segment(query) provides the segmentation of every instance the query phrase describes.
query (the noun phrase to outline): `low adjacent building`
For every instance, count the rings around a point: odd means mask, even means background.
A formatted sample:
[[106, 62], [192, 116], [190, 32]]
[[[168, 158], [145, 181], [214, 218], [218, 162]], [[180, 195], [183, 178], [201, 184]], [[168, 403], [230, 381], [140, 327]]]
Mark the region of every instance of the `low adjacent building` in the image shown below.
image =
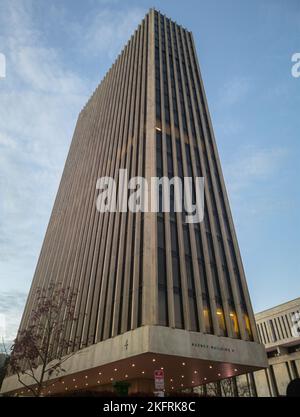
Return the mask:
[[287, 302], [259, 313], [255, 315], [260, 340], [265, 346], [267, 353], [269, 366], [268, 368], [254, 373], [254, 377], [258, 396], [281, 396], [286, 394], [286, 388], [290, 381], [300, 376], [300, 298]]

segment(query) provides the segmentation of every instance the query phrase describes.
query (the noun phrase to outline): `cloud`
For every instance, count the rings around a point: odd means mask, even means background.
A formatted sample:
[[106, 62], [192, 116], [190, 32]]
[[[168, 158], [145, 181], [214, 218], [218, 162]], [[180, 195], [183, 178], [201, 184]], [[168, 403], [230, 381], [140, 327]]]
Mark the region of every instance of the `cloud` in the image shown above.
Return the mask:
[[[238, 118], [230, 117], [231, 118], [226, 118], [226, 121], [222, 121], [215, 125], [215, 131], [219, 131], [221, 136], [222, 135], [232, 137], [239, 134], [243, 131], [243, 126], [241, 122]], [[218, 134], [217, 137], [219, 136]]]
[[56, 50], [52, 48], [39, 46], [19, 46], [15, 45], [13, 51], [11, 63], [15, 69], [20, 81], [22, 81], [29, 87], [45, 93], [55, 93], [62, 96], [72, 94], [81, 94], [85, 91], [85, 87], [81, 79], [75, 74], [70, 71], [63, 68], [58, 54]]
[[2, 133], [0, 133], [0, 146], [9, 148], [10, 149], [17, 149], [17, 145], [16, 141], [12, 138], [8, 137], [6, 134]]
[[230, 163], [225, 166], [226, 175], [229, 185], [229, 187], [232, 192], [236, 192], [246, 188], [258, 182], [266, 181], [279, 172], [280, 169], [288, 154], [287, 149], [281, 147], [265, 148], [260, 149], [248, 146], [241, 149], [236, 153]]
[[227, 82], [223, 87], [222, 91], [220, 93], [220, 101], [222, 105], [234, 105], [238, 103], [247, 95], [250, 90], [250, 80], [246, 78], [236, 77], [238, 78], [232, 79], [233, 80]]
[[245, 224], [245, 219], [249, 216], [260, 216], [261, 220], [265, 219], [267, 214], [289, 209], [290, 203], [289, 201], [280, 197], [284, 179], [282, 175], [289, 153], [287, 149], [282, 147], [262, 148], [247, 146], [237, 150], [231, 159], [224, 164], [224, 174], [233, 212], [236, 214], [235, 219], [236, 226], [238, 227], [242, 218], [241, 224]]
[[133, 33], [144, 16], [145, 12], [143, 8], [136, 7], [127, 10], [119, 9], [102, 9], [95, 14], [90, 20], [88, 25], [86, 25], [87, 29], [84, 36], [84, 40], [85, 52], [91, 54], [101, 57], [101, 54], [104, 54], [104, 60], [106, 55], [111, 59], [116, 57], [117, 55], [125, 45], [124, 44]]
[[35, 26], [32, 2], [4, 2], [5, 11], [0, 18], [1, 30], [1, 39], [5, 39], [5, 52], [8, 64], [6, 79], [0, 84], [0, 260], [0, 279], [2, 288], [28, 288], [41, 244], [44, 231], [48, 220], [77, 115], [88, 98], [89, 85], [77, 74], [66, 66], [63, 58], [57, 50], [47, 45], [40, 32]]
[[[2, 293], [16, 289], [28, 290], [59, 182], [78, 113], [86, 102], [95, 85], [93, 80], [86, 79], [85, 74], [70, 58], [83, 63], [82, 67], [88, 69], [91, 62], [103, 60], [103, 68], [108, 68], [144, 15], [144, 10], [137, 7], [120, 6], [110, 2], [91, 1], [85, 15], [78, 18], [59, 3], [50, 5], [46, 17], [32, 0], [22, 2], [15, 0], [3, 0], [1, 4], [0, 25], [0, 46], [7, 59], [7, 75], [0, 85], [0, 280]], [[74, 55], [70, 55], [52, 37], [51, 29], [54, 27], [61, 31], [59, 40], [64, 36]], [[19, 321], [20, 312], [16, 312], [15, 322]], [[13, 323], [14, 309], [10, 319]]]
[[4, 338], [5, 341], [11, 341], [15, 338], [20, 322], [23, 311], [25, 305], [27, 294], [23, 292], [17, 291], [11, 292], [0, 292], [0, 338]]

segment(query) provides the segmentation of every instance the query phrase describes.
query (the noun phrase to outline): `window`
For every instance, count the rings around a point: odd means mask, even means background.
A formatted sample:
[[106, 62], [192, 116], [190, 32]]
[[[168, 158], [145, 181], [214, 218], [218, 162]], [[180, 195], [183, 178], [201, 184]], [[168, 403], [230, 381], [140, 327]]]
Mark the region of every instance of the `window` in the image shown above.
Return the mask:
[[191, 255], [191, 249], [189, 237], [189, 231], [187, 225], [183, 225], [183, 229], [184, 245], [186, 255]]
[[162, 177], [163, 175], [163, 168], [162, 149], [162, 133], [157, 131], [156, 136], [156, 161], [157, 175], [158, 177]]
[[206, 274], [204, 264], [201, 260], [198, 259], [199, 273], [200, 277], [200, 281], [201, 289], [203, 296], [208, 296], [208, 290]]
[[164, 249], [165, 247], [165, 241], [164, 226], [164, 222], [162, 218], [157, 218], [158, 232], [158, 247]]
[[159, 308], [159, 324], [166, 326], [168, 325], [168, 313], [167, 292], [167, 281], [166, 270], [165, 253], [164, 249], [158, 248], [158, 286]]
[[162, 285], [166, 286], [167, 281], [166, 278], [166, 272], [165, 257], [165, 253], [164, 249], [158, 248], [158, 282], [161, 286]]
[[271, 333], [273, 340], [272, 340], [273, 342], [277, 341], [277, 336], [275, 330], [274, 325], [272, 320], [269, 320], [269, 324], [271, 332]]
[[203, 250], [201, 238], [200, 232], [199, 228], [196, 228], [195, 226], [195, 238], [196, 242], [197, 254], [198, 259], [204, 259], [203, 254]]
[[172, 252], [175, 252], [176, 256], [178, 253], [178, 246], [177, 231], [176, 224], [173, 220], [171, 223], [171, 242]]
[[223, 310], [221, 306], [217, 304], [217, 309], [216, 311], [217, 319], [219, 327], [220, 333], [222, 336], [226, 336], [226, 328], [225, 323], [224, 314]]
[[230, 311], [230, 317], [232, 330], [235, 337], [239, 337], [239, 329], [237, 316], [235, 311], [231, 306]]
[[177, 255], [173, 255], [172, 258], [172, 263], [173, 281], [173, 286], [178, 289], [181, 287], [180, 276], [180, 269], [179, 260]]
[[166, 290], [163, 288], [161, 288], [159, 287], [158, 295], [159, 299], [159, 324], [165, 326], [169, 325], [168, 324], [168, 314], [167, 305]]
[[223, 266], [223, 275], [225, 278], [225, 283], [227, 291], [227, 295], [229, 303], [234, 304], [234, 301], [232, 289], [231, 285], [229, 272], [227, 266]]
[[212, 333], [212, 325], [211, 318], [210, 307], [208, 301], [209, 300], [205, 297], [202, 298], [203, 306], [203, 315], [205, 332], [208, 333]]
[[186, 262], [187, 284], [188, 288], [189, 306], [190, 313], [191, 329], [191, 330], [196, 331], [197, 331], [199, 327], [198, 318], [198, 314], [196, 298], [195, 285], [194, 281], [193, 266], [192, 260], [191, 256], [185, 256]]
[[175, 319], [175, 327], [178, 328], [182, 328], [184, 327], [183, 322], [183, 312], [182, 301], [180, 291], [178, 288], [174, 288], [174, 299]]
[[[211, 234], [207, 232], [206, 234], [207, 236], [208, 249], [210, 262], [214, 262], [214, 256], [213, 247], [213, 243]], [[207, 217], [206, 215], [205, 217]]]
[[221, 296], [219, 282], [216, 267], [214, 264], [211, 264], [211, 268], [212, 280], [215, 294], [217, 298], [220, 298]]
[[249, 317], [246, 311], [244, 311], [243, 314], [247, 336], [249, 340], [253, 340], [252, 332], [251, 328], [250, 321]]
[[194, 331], [198, 331], [198, 316], [197, 307], [196, 296], [194, 295], [190, 295], [189, 298], [190, 320], [191, 318], [191, 330]]

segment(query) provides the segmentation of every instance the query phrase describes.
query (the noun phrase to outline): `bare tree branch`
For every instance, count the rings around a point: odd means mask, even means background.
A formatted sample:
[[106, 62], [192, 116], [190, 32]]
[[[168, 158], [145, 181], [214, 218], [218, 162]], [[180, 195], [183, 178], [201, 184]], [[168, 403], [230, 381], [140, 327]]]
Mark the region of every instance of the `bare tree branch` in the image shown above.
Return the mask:
[[[74, 312], [72, 308], [76, 294], [69, 290], [62, 288], [57, 284], [50, 283], [48, 288], [37, 289], [36, 306], [32, 313], [28, 324], [26, 328], [19, 331], [11, 350], [10, 369], [11, 373], [17, 374], [19, 382], [28, 389], [36, 396], [40, 396], [45, 388], [50, 384], [49, 379], [54, 371], [58, 374], [63, 371], [62, 364], [68, 360], [75, 352], [71, 352], [68, 356], [62, 357], [62, 351], [61, 347], [70, 347], [70, 341], [64, 339], [65, 329], [75, 321]], [[23, 379], [29, 376], [34, 382], [34, 387]], [[67, 310], [62, 320], [62, 309]]]

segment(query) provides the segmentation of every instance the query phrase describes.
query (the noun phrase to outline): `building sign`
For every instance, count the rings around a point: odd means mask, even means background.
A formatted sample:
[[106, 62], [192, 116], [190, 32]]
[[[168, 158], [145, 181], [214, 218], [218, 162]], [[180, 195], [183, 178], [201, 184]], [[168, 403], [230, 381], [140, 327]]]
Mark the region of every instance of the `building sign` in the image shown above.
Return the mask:
[[215, 350], [227, 352], [233, 353], [236, 350], [230, 347], [223, 346], [219, 346], [203, 343], [192, 343], [192, 347], [204, 349], [211, 350]]
[[162, 370], [155, 370], [154, 372], [155, 390], [160, 390], [158, 391], [164, 390], [164, 371]]

